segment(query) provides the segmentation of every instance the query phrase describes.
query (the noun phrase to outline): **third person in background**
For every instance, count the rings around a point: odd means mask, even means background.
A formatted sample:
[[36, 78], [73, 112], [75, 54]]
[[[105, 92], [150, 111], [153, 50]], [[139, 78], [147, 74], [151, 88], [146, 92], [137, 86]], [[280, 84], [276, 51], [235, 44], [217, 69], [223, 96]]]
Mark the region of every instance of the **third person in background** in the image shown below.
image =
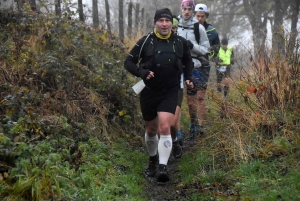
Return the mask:
[[204, 95], [205, 91], [201, 90], [206, 88], [210, 69], [207, 69], [207, 65], [202, 58], [209, 53], [210, 44], [207, 36], [206, 31], [203, 25], [198, 23], [198, 22], [194, 15], [195, 4], [193, 0], [183, 0], [181, 4], [181, 9], [182, 13], [179, 17], [178, 34], [188, 40], [188, 42], [191, 52], [193, 60], [194, 66], [193, 77], [194, 89], [187, 89], [187, 102], [189, 109], [190, 119], [191, 123], [190, 128], [190, 134], [192, 138], [195, 138], [198, 132], [203, 130], [202, 124], [199, 124], [203, 122], [198, 122], [198, 118], [197, 113], [202, 115], [198, 116], [203, 116], [203, 100]]
[[217, 90], [220, 92], [222, 92], [222, 87], [221, 83], [223, 80], [224, 86], [223, 88], [224, 92], [224, 99], [227, 97], [229, 89], [230, 80], [231, 78], [230, 77], [231, 65], [235, 64], [234, 63], [234, 53], [232, 47], [228, 45], [228, 39], [224, 38], [221, 42], [221, 46], [218, 51], [217, 58], [217, 67], [216, 71], [217, 77]]

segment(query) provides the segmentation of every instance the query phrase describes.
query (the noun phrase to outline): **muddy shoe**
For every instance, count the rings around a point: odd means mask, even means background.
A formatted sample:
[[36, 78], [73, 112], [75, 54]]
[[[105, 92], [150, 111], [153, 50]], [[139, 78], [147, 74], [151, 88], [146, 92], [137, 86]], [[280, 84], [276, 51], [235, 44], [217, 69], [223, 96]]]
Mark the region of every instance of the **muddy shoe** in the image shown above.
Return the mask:
[[159, 164], [158, 171], [157, 183], [158, 182], [165, 182], [169, 181], [169, 176], [167, 172], [167, 166], [162, 164]]
[[146, 169], [145, 174], [150, 177], [154, 177], [156, 174], [157, 167], [156, 163], [149, 162], [148, 167]]
[[195, 126], [193, 127], [191, 127], [189, 131], [190, 138], [188, 139], [192, 140], [196, 138], [197, 134], [197, 130]]
[[174, 143], [173, 141], [172, 152], [174, 157], [177, 158], [181, 158], [182, 156], [182, 149], [180, 145], [178, 140], [177, 139]]
[[153, 156], [149, 158], [149, 163], [146, 169], [145, 174], [150, 177], [154, 177], [156, 175], [157, 167], [158, 160], [158, 156], [156, 155], [157, 156]]

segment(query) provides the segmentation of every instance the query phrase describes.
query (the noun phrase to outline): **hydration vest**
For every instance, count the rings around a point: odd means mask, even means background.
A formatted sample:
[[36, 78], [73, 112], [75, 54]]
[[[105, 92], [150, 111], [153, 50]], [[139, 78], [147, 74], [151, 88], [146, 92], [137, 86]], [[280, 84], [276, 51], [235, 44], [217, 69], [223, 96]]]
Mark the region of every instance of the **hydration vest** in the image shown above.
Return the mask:
[[[194, 32], [195, 38], [199, 46], [200, 42], [200, 39], [201, 37], [199, 29], [199, 23], [197, 22], [193, 24], [193, 27], [187, 27], [179, 25], [177, 26], [184, 29], [189, 29], [194, 30]], [[192, 58], [199, 60], [202, 66], [207, 66], [211, 65], [209, 63], [209, 55], [207, 54], [199, 56], [192, 56]]]
[[153, 32], [150, 32], [144, 42], [143, 46], [141, 48], [141, 53], [142, 57], [141, 58], [140, 67], [147, 69], [151, 69], [159, 67], [174, 67], [179, 70], [182, 71], [182, 67], [181, 60], [183, 56], [183, 45], [181, 40], [179, 36], [173, 34], [170, 38], [161, 40], [162, 39], [157, 38]]

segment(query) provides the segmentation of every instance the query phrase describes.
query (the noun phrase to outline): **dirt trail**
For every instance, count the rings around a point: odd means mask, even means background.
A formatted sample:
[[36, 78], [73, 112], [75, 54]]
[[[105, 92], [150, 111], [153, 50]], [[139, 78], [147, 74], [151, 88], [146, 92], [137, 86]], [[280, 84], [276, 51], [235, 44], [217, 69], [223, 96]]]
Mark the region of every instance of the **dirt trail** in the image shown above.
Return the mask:
[[[180, 177], [180, 173], [178, 169], [178, 164], [181, 159], [177, 159], [173, 157], [172, 152], [168, 163], [168, 172], [170, 177], [170, 181], [165, 183], [166, 184], [158, 184], [156, 180], [156, 177], [146, 177], [148, 181], [146, 188], [149, 200], [152, 201], [174, 201], [172, 200], [180, 201], [189, 200], [189, 195], [185, 193], [185, 190], [180, 188], [179, 185], [181, 184]], [[186, 154], [191, 148], [191, 143], [186, 140], [184, 142], [183, 150], [183, 154]]]

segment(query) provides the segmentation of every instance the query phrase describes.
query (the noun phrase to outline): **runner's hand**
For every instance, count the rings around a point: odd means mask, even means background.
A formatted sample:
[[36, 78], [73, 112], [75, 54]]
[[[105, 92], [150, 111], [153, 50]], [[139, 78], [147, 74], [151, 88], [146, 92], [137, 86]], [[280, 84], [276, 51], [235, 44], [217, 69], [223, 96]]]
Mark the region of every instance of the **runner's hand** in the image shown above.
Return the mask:
[[147, 77], [146, 76], [146, 80], [148, 80], [152, 78], [153, 76], [154, 78], [154, 72], [150, 71], [149, 72], [149, 73]]
[[193, 81], [192, 83], [190, 80], [186, 80], [186, 83], [187, 87], [193, 89], [191, 88], [195, 88], [194, 87]]

